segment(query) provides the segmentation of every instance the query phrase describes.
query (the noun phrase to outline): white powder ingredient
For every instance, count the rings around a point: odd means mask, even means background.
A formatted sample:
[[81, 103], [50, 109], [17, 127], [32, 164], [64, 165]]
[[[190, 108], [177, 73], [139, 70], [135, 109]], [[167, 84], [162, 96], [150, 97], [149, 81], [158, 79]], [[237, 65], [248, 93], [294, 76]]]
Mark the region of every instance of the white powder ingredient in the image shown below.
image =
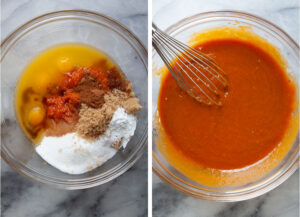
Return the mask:
[[79, 136], [75, 133], [69, 133], [59, 137], [44, 137], [41, 142], [36, 148], [36, 152], [49, 164], [66, 173], [73, 174], [81, 174], [96, 168], [114, 156], [119, 151], [112, 147], [114, 143], [121, 140], [121, 147], [125, 148], [130, 139], [134, 134], [137, 120], [135, 116], [126, 113], [124, 109], [120, 107], [116, 110], [110, 123], [105, 133], [95, 140], [93, 141], [89, 141]]

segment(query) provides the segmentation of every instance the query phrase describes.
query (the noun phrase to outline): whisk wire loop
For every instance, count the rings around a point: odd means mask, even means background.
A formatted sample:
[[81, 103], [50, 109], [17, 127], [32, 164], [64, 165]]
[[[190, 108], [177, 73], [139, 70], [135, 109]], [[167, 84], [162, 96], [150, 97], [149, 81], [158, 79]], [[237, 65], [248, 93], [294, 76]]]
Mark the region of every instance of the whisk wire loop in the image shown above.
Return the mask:
[[[192, 87], [185, 76], [183, 76], [181, 72], [185, 72], [184, 68], [181, 66], [185, 64], [186, 63], [181, 60], [183, 59], [178, 58], [178, 60], [176, 60], [183, 64], [176, 64], [176, 62], [173, 58], [177, 55], [175, 51], [170, 48], [170, 45], [163, 40], [161, 41], [160, 41], [157, 43], [161, 46], [165, 46], [170, 49], [163, 49], [160, 51], [163, 56], [165, 56], [162, 58], [167, 60], [165, 61], [168, 61], [167, 66], [171, 72], [172, 73], [176, 75], [175, 78], [181, 77], [176, 81], [180, 80], [179, 81], [179, 83], [180, 85], [182, 81], [185, 85], [186, 86], [188, 86], [187, 91], [191, 94], [192, 94], [196, 97], [198, 97], [196, 91]], [[197, 82], [194, 81], [191, 76], [187, 73], [185, 73], [189, 80], [191, 80], [196, 87], [198, 87], [202, 94], [206, 96], [208, 99], [213, 100], [213, 99], [204, 92], [200, 87]], [[204, 82], [200, 77], [199, 79], [204, 83]], [[178, 66], [181, 69], [179, 70], [178, 71]], [[190, 72], [194, 73], [193, 71]], [[209, 85], [208, 88], [210, 88]]]
[[170, 71], [180, 86], [186, 90], [190, 95], [195, 96], [196, 96], [196, 92], [193, 90], [191, 86], [176, 67], [172, 66], [173, 57], [172, 59], [170, 52], [165, 49], [161, 49], [158, 47], [163, 46], [159, 41], [158, 43], [153, 46], [157, 49], [158, 54], [161, 56], [167, 67]]
[[211, 105], [209, 104], [222, 105], [218, 98], [223, 89], [227, 87], [228, 83], [225, 77], [225, 73], [224, 72], [213, 59], [199, 51], [186, 45], [179, 41], [167, 35], [163, 32], [153, 25], [152, 31], [153, 39], [153, 46], [156, 50], [179, 85], [189, 94], [197, 100], [206, 104]]
[[[178, 48], [179, 47], [174, 47], [174, 49], [178, 51], [179, 53], [183, 53], [179, 56], [177, 56], [177, 60], [181, 62], [184, 66], [184, 64], [188, 64], [194, 69], [200, 73], [201, 73], [197, 67], [193, 64], [191, 62], [187, 56], [182, 54], [184, 54], [184, 52], [189, 52], [186, 50], [184, 51]], [[200, 81], [208, 88], [212, 91], [217, 93], [219, 91], [218, 89], [212, 82], [205, 74], [202, 74], [206, 81], [205, 81], [200, 77], [197, 79]], [[165, 40], [167, 39], [162, 38], [163, 41], [166, 42], [166, 45], [171, 51], [172, 49], [173, 48], [169, 46], [168, 41]], [[192, 69], [191, 72], [194, 76], [198, 76], [197, 75]], [[192, 79], [187, 73], [183, 70], [187, 76], [191, 79]], [[175, 56], [178, 54], [173, 51], [173, 55]], [[192, 82], [197, 86], [198, 86], [196, 82]], [[211, 86], [214, 88], [216, 89], [214, 90], [212, 89]], [[208, 81], [211, 84], [207, 84]], [[181, 59], [181, 58], [184, 60], [183, 62]], [[201, 67], [203, 67], [202, 65]]]

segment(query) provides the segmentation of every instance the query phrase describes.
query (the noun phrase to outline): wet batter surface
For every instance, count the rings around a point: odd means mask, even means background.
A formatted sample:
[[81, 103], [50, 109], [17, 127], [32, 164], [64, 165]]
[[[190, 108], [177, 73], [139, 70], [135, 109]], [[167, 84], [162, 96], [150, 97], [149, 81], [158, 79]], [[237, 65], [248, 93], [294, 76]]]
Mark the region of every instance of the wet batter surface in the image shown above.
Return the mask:
[[207, 41], [195, 47], [216, 60], [227, 75], [229, 83], [228, 94], [222, 106], [207, 106], [197, 102], [183, 91], [169, 73], [163, 79], [159, 97], [158, 110], [161, 123], [172, 145], [184, 155], [197, 164], [205, 167], [225, 170], [241, 168], [253, 164], [268, 155], [275, 147], [279, 145], [290, 123], [295, 95], [295, 90], [294, 86], [287, 76], [283, 68], [267, 53], [252, 43], [233, 39]]

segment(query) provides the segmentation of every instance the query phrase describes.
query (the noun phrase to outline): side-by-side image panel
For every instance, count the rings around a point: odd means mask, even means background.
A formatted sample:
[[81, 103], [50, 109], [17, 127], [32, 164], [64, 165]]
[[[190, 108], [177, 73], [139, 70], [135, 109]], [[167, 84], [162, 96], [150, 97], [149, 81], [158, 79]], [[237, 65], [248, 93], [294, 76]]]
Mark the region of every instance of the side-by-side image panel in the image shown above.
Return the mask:
[[148, 1], [64, 1], [1, 1], [1, 8], [1, 120], [1, 155], [3, 159], [1, 166], [1, 215], [8, 217], [28, 216], [32, 217], [51, 216], [71, 217], [112, 216], [147, 216], [148, 210], [147, 190], [148, 176], [147, 166], [148, 112], [148, 54], [147, 50], [148, 36]]
[[[272, 6], [266, 1], [250, 1], [246, 2], [228, 1], [224, 4], [216, 1], [184, 1], [176, 0], [168, 2], [153, 0], [152, 29], [153, 50], [152, 61], [152, 108], [153, 132], [152, 136], [153, 166], [152, 196], [153, 216], [157, 217], [228, 216], [293, 216], [299, 216], [299, 174], [298, 170], [299, 150], [299, 24], [299, 3], [287, 1], [282, 4], [276, 1]], [[234, 203], [216, 203], [218, 202], [236, 202]]]

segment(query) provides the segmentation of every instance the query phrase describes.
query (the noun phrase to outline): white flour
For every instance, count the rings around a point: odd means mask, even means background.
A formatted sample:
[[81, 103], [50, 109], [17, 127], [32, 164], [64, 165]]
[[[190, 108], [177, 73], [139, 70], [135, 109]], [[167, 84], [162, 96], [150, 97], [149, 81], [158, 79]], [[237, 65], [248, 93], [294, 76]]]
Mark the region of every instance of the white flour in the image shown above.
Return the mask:
[[136, 128], [136, 124], [137, 120], [135, 116], [126, 113], [123, 108], [118, 108], [115, 112], [107, 130], [96, 141], [89, 141], [79, 136], [75, 133], [69, 133], [59, 137], [44, 137], [40, 145], [36, 147], [37, 153], [48, 163], [62, 171], [71, 174], [81, 174], [91, 170], [101, 165], [115, 155], [118, 150], [111, 148], [113, 144], [121, 139], [121, 145], [125, 148], [130, 139], [133, 135]]

